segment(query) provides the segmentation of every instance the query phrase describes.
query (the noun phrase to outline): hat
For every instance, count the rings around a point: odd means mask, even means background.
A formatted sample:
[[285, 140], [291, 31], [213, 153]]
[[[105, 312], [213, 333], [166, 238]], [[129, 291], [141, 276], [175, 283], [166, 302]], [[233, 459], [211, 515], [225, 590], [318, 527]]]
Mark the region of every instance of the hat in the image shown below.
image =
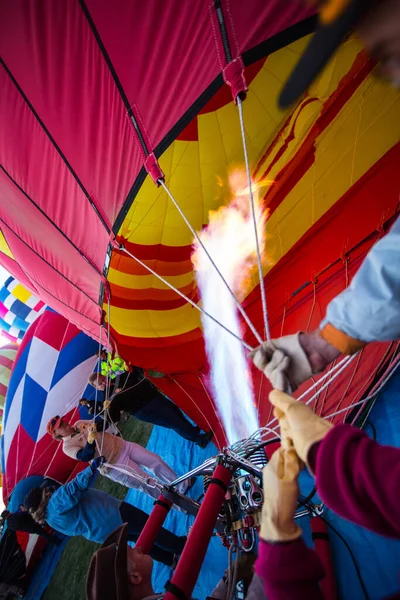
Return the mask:
[[41, 487], [37, 487], [32, 489], [25, 495], [23, 503], [24, 506], [27, 510], [35, 512], [38, 508], [41, 502], [43, 493], [43, 489]]
[[127, 553], [128, 533], [127, 524], [124, 524], [112, 532], [106, 539], [101, 547], [93, 556], [90, 563], [86, 581], [86, 596], [87, 600], [129, 600], [129, 583], [127, 567]]
[[54, 430], [58, 428], [60, 425], [62, 421], [62, 417], [61, 417], [57, 415], [51, 419], [50, 420], [47, 425], [47, 433], [50, 433], [48, 434], [53, 435]]
[[289, 106], [301, 96], [327, 63], [332, 55], [350, 30], [371, 5], [372, 0], [317, 0], [320, 7], [319, 24], [308, 46], [291, 74], [282, 91], [279, 100], [280, 107], [285, 108]]

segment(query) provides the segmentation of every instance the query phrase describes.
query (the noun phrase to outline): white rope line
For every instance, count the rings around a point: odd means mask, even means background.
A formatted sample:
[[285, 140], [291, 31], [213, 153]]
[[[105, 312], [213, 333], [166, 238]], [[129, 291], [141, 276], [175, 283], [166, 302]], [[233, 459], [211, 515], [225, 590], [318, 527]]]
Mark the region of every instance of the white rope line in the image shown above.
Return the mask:
[[[126, 465], [117, 463], [113, 464], [105, 462], [102, 466], [103, 467], [116, 470], [124, 474], [129, 476], [138, 481], [147, 487], [162, 489], [163, 485], [156, 477], [149, 474], [149, 478], [145, 478], [138, 474], [133, 468]], [[106, 476], [108, 474], [103, 474]]]
[[[189, 394], [177, 380], [172, 377], [171, 376], [172, 381], [183, 391], [203, 417], [207, 424], [209, 428], [209, 430], [214, 432], [215, 439], [217, 443], [218, 446], [221, 447], [216, 433], [212, 428], [212, 427], [209, 421], [204, 413], [201, 409], [199, 405], [195, 402], [194, 398]], [[206, 392], [208, 397], [210, 400], [211, 405], [214, 409], [213, 403], [212, 405], [211, 399], [207, 392]], [[220, 421], [217, 414], [217, 417], [220, 424]]]
[[[108, 295], [108, 319], [107, 338], [108, 348], [111, 353], [110, 336], [110, 295]], [[103, 433], [101, 441], [101, 446], [100, 455], [102, 455], [105, 435], [104, 437], [106, 427], [107, 419], [103, 419]], [[111, 364], [110, 367], [107, 371], [106, 383], [106, 387], [108, 393], [109, 393], [111, 377]]]
[[262, 267], [256, 218], [252, 185], [252, 181], [249, 162], [246, 138], [243, 115], [243, 108], [241, 99], [237, 97], [237, 101], [242, 139], [248, 184], [251, 209], [256, 245], [258, 270], [263, 314], [266, 339], [270, 341], [270, 333], [267, 309], [265, 288]]
[[144, 268], [150, 272], [167, 286], [174, 291], [186, 301], [199, 311], [212, 320], [223, 329], [237, 340], [249, 350], [253, 350], [253, 348], [238, 336], [214, 317], [197, 304], [184, 294], [178, 289], [147, 265], [138, 258], [131, 253], [122, 245], [118, 247], [139, 264]]
[[240, 312], [259, 344], [262, 344], [263, 340], [239, 301], [212, 257], [206, 248], [203, 242], [183, 212], [170, 190], [163, 180], [159, 179], [158, 182], [164, 189], [178, 211], [196, 240], [206, 255], [212, 265], [224, 284], [229, 293], [235, 302]]
[[[98, 357], [99, 369], [101, 369], [101, 357], [102, 341], [101, 343], [102, 337], [102, 325], [100, 324], [99, 340]], [[94, 415], [96, 416], [97, 407], [98, 399], [98, 394], [99, 378], [100, 372], [98, 369], [97, 374], [96, 384], [95, 395], [95, 400]]]
[[337, 415], [347, 411], [351, 410], [355, 407], [359, 406], [375, 398], [386, 384], [395, 372], [400, 365], [400, 360], [390, 372], [379, 385], [379, 387], [371, 394], [358, 402], [351, 405], [347, 407], [334, 412], [323, 418], [325, 419], [329, 419]]
[[302, 400], [310, 391], [314, 389], [322, 382], [326, 379], [336, 371], [337, 371], [335, 375], [318, 390], [306, 403], [307, 406], [310, 403], [340, 374], [357, 355], [358, 353], [350, 356], [346, 356], [338, 363], [328, 370], [326, 374], [324, 375], [302, 394], [301, 394], [297, 400]]
[[[324, 375], [298, 398], [297, 397], [297, 401], [299, 401], [313, 389], [315, 389], [320, 383], [326, 379], [336, 371], [336, 372], [329, 381], [326, 381], [326, 383], [304, 404], [308, 405], [319, 396], [320, 393], [334, 381], [340, 374], [354, 359], [357, 355], [357, 353], [351, 356], [347, 356], [331, 369]], [[275, 417], [265, 426], [268, 427], [279, 420]], [[276, 430], [279, 426], [279, 422], [273, 429], [276, 436]]]
[[[71, 324], [72, 323], [68, 322], [66, 327], [65, 328], [62, 340], [60, 346], [61, 349], [62, 347], [63, 349], [66, 336], [71, 325]], [[31, 459], [29, 466], [27, 470], [27, 473], [29, 473], [32, 467], [32, 465], [34, 461], [35, 453], [36, 453], [37, 445], [35, 444]], [[57, 357], [57, 361], [56, 362], [55, 367], [59, 364], [60, 356], [60, 352]], [[74, 416], [75, 412], [75, 410], [73, 414], [72, 416]], [[27, 476], [25, 474], [24, 478]]]

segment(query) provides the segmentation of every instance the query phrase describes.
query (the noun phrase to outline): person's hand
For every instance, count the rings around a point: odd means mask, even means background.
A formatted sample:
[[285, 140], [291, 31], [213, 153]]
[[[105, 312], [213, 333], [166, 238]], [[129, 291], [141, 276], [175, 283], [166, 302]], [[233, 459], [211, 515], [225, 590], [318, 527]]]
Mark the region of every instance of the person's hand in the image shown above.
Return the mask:
[[299, 341], [299, 334], [296, 334], [272, 340], [265, 342], [250, 353], [256, 367], [262, 371], [270, 381], [274, 389], [285, 391], [291, 393], [304, 381], [311, 377], [312, 373], [312, 367]]
[[109, 408], [111, 404], [111, 400], [107, 399], [105, 401], [104, 399], [103, 405], [103, 409], [107, 409]]
[[265, 342], [250, 353], [256, 367], [263, 371], [272, 384], [273, 388], [288, 393], [293, 393], [299, 385], [315, 374], [324, 370], [328, 364], [340, 355], [339, 351], [321, 337], [319, 329], [309, 333], [300, 332], [294, 335], [286, 336]]
[[263, 540], [271, 542], [285, 542], [294, 540], [300, 537], [302, 532], [299, 526], [295, 523], [294, 518], [297, 506], [297, 501], [299, 493], [298, 476], [302, 467], [302, 464], [293, 448], [289, 449], [280, 447], [272, 456], [268, 464], [263, 470], [263, 478], [264, 500], [261, 519], [260, 536]]
[[378, 68], [379, 73], [396, 87], [400, 87], [400, 0], [380, 0], [382, 1], [372, 3], [369, 10], [364, 17], [357, 25], [357, 32], [367, 51], [372, 55], [374, 59], [380, 61]]
[[93, 459], [90, 465], [93, 473], [98, 469], [106, 462], [106, 458], [103, 456], [98, 456], [97, 458]]
[[88, 436], [87, 440], [89, 444], [93, 444], [97, 437], [97, 430], [96, 425], [95, 423], [91, 423], [88, 428]]
[[303, 403], [282, 392], [274, 390], [269, 395], [269, 399], [271, 403], [275, 408], [274, 415], [278, 418], [281, 430], [282, 444], [288, 446], [293, 445], [296, 452], [300, 459], [307, 464], [308, 453], [312, 445], [317, 442], [322, 440], [333, 426], [331, 423], [319, 417]]

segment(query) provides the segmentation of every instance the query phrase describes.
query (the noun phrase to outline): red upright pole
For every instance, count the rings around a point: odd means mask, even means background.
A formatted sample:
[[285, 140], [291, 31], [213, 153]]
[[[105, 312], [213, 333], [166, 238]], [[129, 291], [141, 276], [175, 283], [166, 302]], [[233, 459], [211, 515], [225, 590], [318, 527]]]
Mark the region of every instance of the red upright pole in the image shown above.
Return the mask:
[[134, 546], [140, 546], [144, 555], [149, 553], [172, 505], [172, 503], [161, 495], [160, 495], [141, 532]]
[[196, 583], [211, 537], [213, 531], [224, 500], [227, 489], [232, 477], [232, 472], [226, 467], [220, 464], [216, 468], [196, 518], [189, 537], [172, 578], [170, 582], [167, 586], [167, 591], [164, 596], [164, 600], [178, 600], [183, 597], [190, 598]]
[[327, 525], [325, 523], [320, 517], [316, 516], [311, 518], [310, 522], [315, 549], [322, 564], [325, 572], [325, 577], [321, 580], [320, 585], [324, 600], [338, 600], [338, 596], [335, 575], [333, 565], [332, 555], [329, 541]]

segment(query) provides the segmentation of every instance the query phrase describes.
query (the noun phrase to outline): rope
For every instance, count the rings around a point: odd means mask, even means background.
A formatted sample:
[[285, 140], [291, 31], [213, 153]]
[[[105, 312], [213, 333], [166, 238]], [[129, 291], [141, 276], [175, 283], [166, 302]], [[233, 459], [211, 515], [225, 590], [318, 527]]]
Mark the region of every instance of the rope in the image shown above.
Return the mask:
[[124, 474], [132, 477], [147, 487], [160, 489], [161, 491], [163, 484], [157, 480], [154, 476], [150, 476], [150, 474], [148, 478], [145, 478], [140, 475], [132, 468], [127, 465], [115, 463], [117, 464], [106, 463], [101, 466], [107, 468], [116, 470]]
[[[110, 342], [110, 295], [108, 294], [107, 302], [108, 306], [108, 311], [107, 337], [108, 349], [112, 348], [111, 347]], [[103, 453], [104, 437], [107, 419], [103, 419], [103, 429], [101, 441], [101, 447], [99, 453], [101, 457]], [[110, 368], [107, 370], [106, 383], [107, 397], [109, 394], [111, 379], [111, 370]], [[97, 385], [98, 383], [98, 376], [97, 378]], [[94, 412], [96, 413], [96, 408]], [[96, 443], [97, 446], [97, 440]]]
[[199, 235], [192, 226], [164, 181], [160, 179], [159, 182], [164, 189], [185, 222], [194, 237], [206, 255], [212, 265], [221, 279], [243, 317], [259, 344], [262, 344], [263, 341], [258, 332], [231, 288], [205, 246]]
[[[222, 447], [219, 442], [216, 432], [213, 429], [208, 419], [199, 406], [192, 397], [183, 387], [177, 380], [171, 377], [172, 381], [183, 391], [203, 417], [211, 431], [214, 431], [214, 435], [216, 442], [219, 447]], [[199, 378], [208, 397], [213, 408], [215, 409], [211, 399], [205, 386], [200, 377]], [[221, 422], [217, 413], [216, 415], [220, 424]]]
[[258, 235], [252, 186], [252, 182], [250, 169], [244, 124], [242, 102], [238, 95], [237, 100], [238, 108], [244, 155], [248, 182], [251, 210], [253, 222], [255, 239], [256, 243], [257, 259], [259, 277], [262, 306], [263, 315], [266, 338], [268, 341], [270, 338], [270, 333], [267, 309], [266, 298], [263, 274]]
[[177, 288], [156, 272], [150, 267], [143, 262], [126, 249], [122, 244], [118, 247], [123, 251], [140, 265], [151, 273], [161, 281], [168, 287], [174, 291], [197, 310], [212, 320], [223, 329], [237, 340], [249, 350], [253, 350], [253, 348], [223, 324], [184, 294]]
[[360, 406], [368, 401], [373, 400], [382, 389], [400, 365], [400, 360], [395, 366], [393, 370], [389, 373], [381, 383], [375, 392], [363, 399], [356, 403], [355, 403], [348, 407], [338, 410], [323, 418], [329, 419], [348, 411], [352, 409], [357, 406]]
[[[303, 399], [308, 393], [314, 389], [323, 381], [332, 375], [336, 371], [335, 375], [327, 382], [323, 385], [321, 387], [305, 404], [308, 405], [327, 387], [329, 386], [334, 379], [339, 376], [339, 375], [357, 355], [358, 353], [351, 356], [347, 356], [344, 358], [336, 365], [332, 368], [316, 382], [301, 395], [297, 398], [297, 402]], [[269, 426], [278, 421], [276, 417], [266, 424]], [[274, 432], [279, 426], [279, 424], [273, 428]]]

